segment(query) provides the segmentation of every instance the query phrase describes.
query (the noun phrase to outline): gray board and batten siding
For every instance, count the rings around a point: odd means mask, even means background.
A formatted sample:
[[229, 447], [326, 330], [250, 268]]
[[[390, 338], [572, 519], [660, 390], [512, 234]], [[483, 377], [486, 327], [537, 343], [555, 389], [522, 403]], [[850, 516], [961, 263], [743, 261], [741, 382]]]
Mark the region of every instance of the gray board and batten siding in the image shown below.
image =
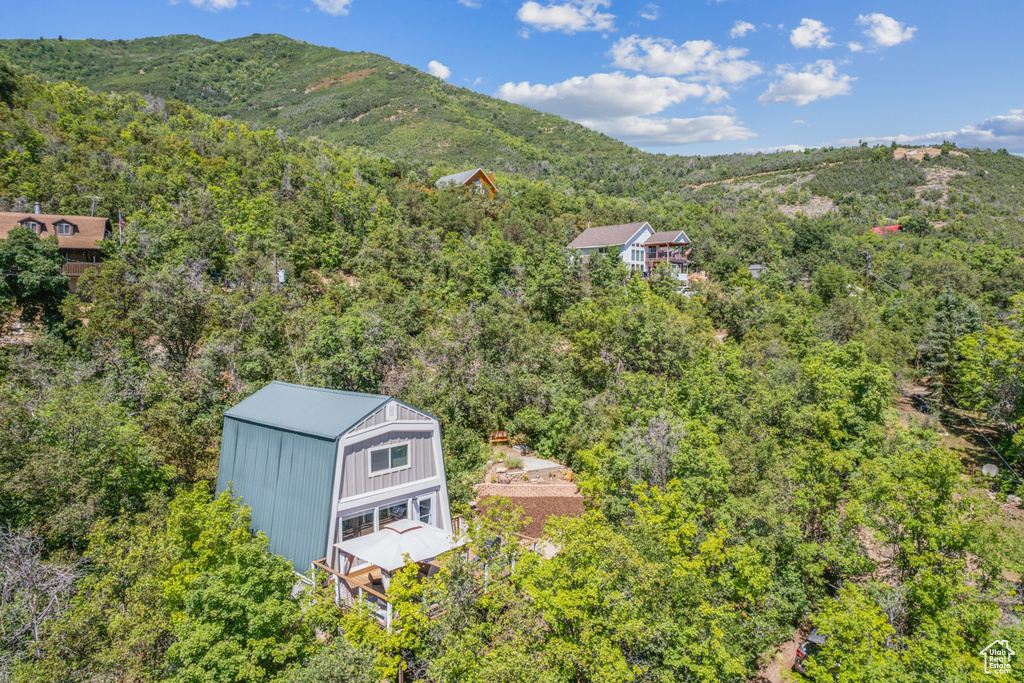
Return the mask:
[[[419, 421], [430, 422], [431, 418], [424, 413], [411, 408], [397, 401], [394, 401], [395, 409], [395, 417], [398, 421], [411, 422]], [[382, 408], [348, 431], [357, 432], [383, 424], [388, 421], [386, 410]]]
[[252, 510], [252, 530], [265, 532], [270, 540], [270, 551], [288, 558], [297, 572], [307, 571], [311, 562], [324, 557], [334, 508], [332, 490], [338, 462], [339, 438], [357, 426], [365, 429], [369, 420], [387, 421], [384, 406], [392, 402], [397, 405], [396, 412], [411, 420], [434, 419], [389, 397], [308, 387], [274, 381], [225, 412], [217, 486], [217, 493], [230, 489]]
[[[436, 476], [435, 457], [433, 446], [432, 431], [401, 431], [382, 434], [344, 447], [344, 460], [341, 491], [342, 499], [387, 488], [395, 487]], [[409, 466], [396, 470], [374, 474], [370, 473], [370, 451], [401, 444], [409, 444]]]

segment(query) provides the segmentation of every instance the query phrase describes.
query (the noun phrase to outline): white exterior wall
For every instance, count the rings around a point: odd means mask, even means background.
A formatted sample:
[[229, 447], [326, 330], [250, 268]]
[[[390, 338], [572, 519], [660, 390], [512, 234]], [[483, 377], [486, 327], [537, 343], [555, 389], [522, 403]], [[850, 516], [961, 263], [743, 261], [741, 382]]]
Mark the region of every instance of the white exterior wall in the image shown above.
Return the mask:
[[654, 234], [653, 230], [648, 224], [644, 224], [640, 230], [633, 236], [629, 243], [622, 246], [620, 252], [620, 257], [625, 265], [632, 270], [644, 271], [646, 261], [644, 244], [649, 237]]
[[[625, 245], [609, 245], [603, 248], [606, 253], [616, 253], [629, 270], [644, 271], [646, 262], [644, 242], [655, 232], [648, 224], [644, 224]], [[574, 250], [583, 257], [584, 261], [591, 255], [601, 253], [602, 247], [588, 247]]]
[[[404, 502], [408, 503], [407, 515], [411, 518], [417, 518], [413, 501], [426, 497], [433, 497], [432, 524], [449, 532], [453, 530], [442, 452], [440, 424], [437, 420], [392, 401], [378, 411], [384, 415], [371, 416], [338, 439], [337, 460], [332, 498], [334, 502], [326, 551], [329, 565], [334, 567], [336, 560], [334, 544], [341, 541], [341, 523], [343, 517], [374, 511], [383, 506]], [[369, 473], [369, 464], [361, 461], [370, 455], [364, 445], [370, 443], [382, 445], [408, 443], [410, 434], [415, 434], [418, 440], [429, 442], [423, 447], [409, 448], [409, 465], [402, 473], [417, 473], [416, 477], [396, 477], [389, 473]], [[363, 486], [352, 486], [352, 474], [367, 479]], [[417, 462], [416, 458], [430, 458], [433, 462]], [[359, 492], [342, 495], [345, 490]]]

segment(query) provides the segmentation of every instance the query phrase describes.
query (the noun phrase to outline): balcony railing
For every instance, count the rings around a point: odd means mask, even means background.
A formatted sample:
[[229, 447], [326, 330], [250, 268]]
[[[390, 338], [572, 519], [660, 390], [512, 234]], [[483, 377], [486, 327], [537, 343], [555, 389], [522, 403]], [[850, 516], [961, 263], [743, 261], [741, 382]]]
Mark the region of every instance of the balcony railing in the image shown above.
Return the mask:
[[89, 270], [98, 270], [101, 268], [102, 264], [98, 262], [84, 262], [68, 261], [62, 264], [62, 272], [70, 277], [79, 277]]
[[681, 248], [659, 248], [655, 249], [648, 249], [646, 253], [646, 259], [649, 264], [664, 261], [681, 265], [688, 265], [689, 261], [685, 254], [685, 250]]

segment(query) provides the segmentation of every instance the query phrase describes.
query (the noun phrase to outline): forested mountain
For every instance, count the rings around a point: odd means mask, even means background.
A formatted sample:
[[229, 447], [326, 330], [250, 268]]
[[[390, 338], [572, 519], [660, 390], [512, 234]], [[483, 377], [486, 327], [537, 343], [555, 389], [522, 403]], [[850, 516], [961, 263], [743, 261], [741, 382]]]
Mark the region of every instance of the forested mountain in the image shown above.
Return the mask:
[[75, 80], [97, 90], [141, 93], [186, 102], [210, 114], [281, 129], [290, 134], [316, 137], [383, 153], [401, 162], [457, 168], [482, 165], [504, 171], [541, 173], [579, 164], [575, 157], [596, 157], [595, 164], [628, 164], [645, 155], [617, 141], [556, 116], [545, 114], [456, 87], [411, 67], [374, 54], [349, 52], [321, 47], [275, 35], [256, 35], [220, 43], [195, 36], [172, 36], [125, 41], [12, 40], [0, 42], [0, 53], [15, 63], [58, 80]]
[[416, 69], [370, 53], [345, 52], [275, 35], [257, 35], [219, 42], [195, 36], [173, 36], [117, 41], [42, 39], [0, 40], [0, 57], [58, 81], [76, 81], [99, 91], [132, 92], [185, 102], [208, 114], [242, 121], [261, 127], [276, 127], [292, 135], [316, 137], [387, 156], [399, 172], [415, 171], [436, 177], [452, 171], [475, 167], [548, 179], [571, 176], [576, 187], [590, 187], [607, 194], [656, 198], [683, 185], [782, 168], [799, 168], [842, 157], [819, 150], [813, 159], [803, 155], [736, 155], [708, 159], [648, 154], [567, 120], [451, 85]]
[[[5, 334], [0, 352], [0, 566], [0, 678], [16, 681], [379, 681], [405, 667], [407, 681], [737, 681], [754, 679], [798, 630], [814, 625], [831, 636], [809, 671], [810, 680], [986, 681], [978, 652], [995, 639], [1020, 644], [1024, 550], [1019, 484], [989, 448], [966, 442], [981, 430], [1011, 465], [1023, 470], [1021, 358], [1024, 353], [1024, 160], [1004, 153], [946, 147], [922, 163], [899, 159], [883, 147], [702, 160], [692, 176], [652, 172], [642, 187], [674, 189], [624, 197], [599, 191], [615, 175], [499, 173], [499, 196], [433, 189], [430, 167], [410, 165], [399, 178], [389, 149], [365, 150], [214, 117], [164, 95], [104, 94], [18, 72], [0, 62], [0, 209], [84, 214], [95, 194], [100, 213], [127, 221], [107, 246], [105, 266], [68, 293], [56, 244], [22, 229], [0, 242], [0, 296]], [[403, 627], [388, 634], [365, 611], [338, 612], [326, 590], [294, 596], [292, 567], [249, 532], [245, 502], [212, 495], [223, 412], [271, 380], [386, 393], [439, 416], [455, 512], [465, 512], [487, 461], [486, 432], [502, 427], [575, 470], [589, 512], [546, 530], [560, 551], [553, 559], [514, 554], [517, 514], [501, 507], [474, 517], [471, 559], [456, 555], [438, 576], [420, 583], [406, 571], [388, 589]], [[586, 226], [643, 220], [689, 233], [696, 266], [710, 277], [686, 297], [668, 278], [631, 276], [617, 259], [571, 260], [563, 247]], [[766, 163], [786, 170], [697, 187], [682, 185], [763, 171]], [[869, 228], [896, 221], [908, 230], [885, 238]], [[1001, 476], [983, 478], [976, 465], [998, 462]], [[245, 109], [248, 93], [215, 105]], [[288, 276], [280, 287], [272, 272], [275, 257]], [[767, 268], [756, 281], [746, 269], [755, 262]], [[27, 335], [6, 334], [20, 317]]]

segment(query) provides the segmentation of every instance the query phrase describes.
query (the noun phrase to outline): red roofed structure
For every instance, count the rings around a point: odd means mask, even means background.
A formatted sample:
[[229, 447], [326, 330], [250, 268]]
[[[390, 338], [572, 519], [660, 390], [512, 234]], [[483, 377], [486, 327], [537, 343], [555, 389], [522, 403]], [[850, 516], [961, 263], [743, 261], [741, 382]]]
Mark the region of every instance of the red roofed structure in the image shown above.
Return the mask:
[[889, 225], [891, 226], [873, 227], [872, 230], [874, 233], [881, 236], [885, 236], [893, 234], [899, 232], [903, 229], [901, 225]]

